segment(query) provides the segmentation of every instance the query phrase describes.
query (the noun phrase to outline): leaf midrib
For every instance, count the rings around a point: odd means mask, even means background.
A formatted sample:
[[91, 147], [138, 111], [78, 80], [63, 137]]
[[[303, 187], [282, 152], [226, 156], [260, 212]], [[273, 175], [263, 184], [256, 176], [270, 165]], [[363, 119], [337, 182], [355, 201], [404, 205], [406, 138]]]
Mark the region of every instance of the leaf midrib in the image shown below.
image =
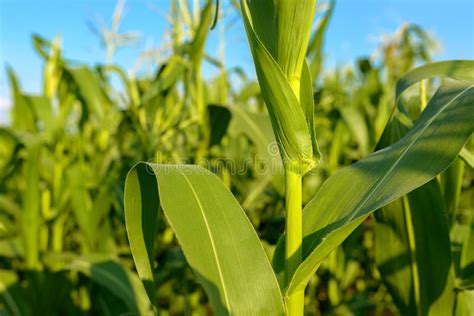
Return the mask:
[[230, 304], [227, 292], [225, 285], [224, 278], [220, 264], [220, 263], [216, 248], [214, 241], [214, 237], [210, 229], [206, 215], [205, 215], [203, 207], [199, 198], [191, 183], [185, 173], [178, 169], [177, 169], [181, 174], [185, 180], [191, 190], [194, 197], [198, 205], [208, 233], [211, 245], [212, 251], [213, 251], [216, 264], [219, 276], [220, 282], [222, 286], [223, 293], [227, 308], [230, 308]]
[[374, 184], [374, 189], [371, 189], [371, 192], [363, 200], [360, 207], [356, 208], [356, 211], [354, 212], [354, 216], [350, 217], [349, 223], [372, 197], [379, 190], [381, 185], [385, 182], [388, 176], [393, 173], [393, 170], [398, 166], [399, 162], [403, 159], [406, 154], [415, 144], [422, 135], [427, 128], [430, 127], [434, 120], [442, 113], [455, 101], [462, 96], [465, 92], [474, 87], [473, 84], [462, 91], [458, 94], [438, 111], [434, 116], [429, 119], [427, 123], [421, 128], [420, 132], [414, 135], [412, 140], [402, 151], [396, 160], [388, 170], [381, 178], [381, 179]]
[[[335, 230], [340, 228], [351, 222], [354, 218], [359, 216], [361, 214], [358, 214], [361, 209], [366, 206], [367, 202], [371, 199], [374, 194], [377, 193], [381, 186], [387, 178], [393, 171], [398, 165], [401, 160], [405, 155], [414, 145], [425, 131], [439, 115], [445, 111], [452, 103], [463, 95], [467, 91], [474, 87], [474, 85], [470, 85], [470, 86], [463, 90], [447, 103], [434, 115], [428, 121], [421, 129], [419, 133], [415, 134], [412, 141], [404, 148], [396, 160], [388, 170], [384, 174], [380, 179], [374, 183], [369, 192], [362, 200], [358, 207], [354, 211], [347, 222], [343, 225], [336, 228]], [[307, 248], [308, 250], [303, 255], [303, 257], [307, 257], [312, 253], [314, 249]], [[320, 244], [316, 245], [315, 250]], [[330, 233], [334, 230], [332, 230], [328, 233]], [[309, 250], [310, 254], [307, 254]], [[305, 258], [304, 262], [307, 260]], [[297, 272], [296, 270], [295, 276]]]

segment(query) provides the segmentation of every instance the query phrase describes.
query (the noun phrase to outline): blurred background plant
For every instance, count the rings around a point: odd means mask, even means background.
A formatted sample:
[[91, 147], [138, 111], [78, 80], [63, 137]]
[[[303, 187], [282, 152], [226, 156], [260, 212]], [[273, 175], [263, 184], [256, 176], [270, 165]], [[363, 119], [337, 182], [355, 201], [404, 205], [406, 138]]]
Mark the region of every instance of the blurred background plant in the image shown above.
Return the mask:
[[[114, 63], [114, 54], [121, 46], [133, 44], [140, 34], [136, 32], [118, 32], [125, 1], [118, 1], [110, 28], [103, 21], [92, 27], [106, 51], [105, 62], [92, 67], [64, 57], [60, 36], [48, 40], [36, 34], [32, 39], [34, 48], [43, 61], [43, 86], [41, 94], [33, 95], [24, 92], [13, 68], [7, 68], [12, 98], [11, 123], [0, 128], [0, 315], [117, 315], [125, 313], [149, 314], [146, 293], [135, 272], [124, 227], [123, 192], [125, 175], [136, 161], [203, 163], [219, 176], [243, 206], [270, 256], [284, 228], [283, 177], [281, 166], [264, 172], [253, 156], [274, 160], [278, 153], [269, 149], [274, 140], [270, 122], [256, 81], [241, 69], [226, 67], [224, 37], [237, 14], [235, 1], [221, 7], [215, 32], [220, 34], [219, 54], [212, 56], [204, 49], [215, 13], [211, 2], [172, 0], [168, 14], [169, 30], [159, 48], [142, 51], [133, 70], [127, 71]], [[323, 160], [319, 167], [304, 178], [303, 199], [305, 204], [326, 178], [340, 168], [360, 159], [373, 151], [392, 112], [395, 82], [407, 71], [430, 60], [438, 45], [436, 40], [418, 25], [404, 24], [394, 34], [385, 36], [376, 51], [355, 61], [354, 65], [324, 69], [324, 40], [334, 7], [334, 0], [317, 6], [318, 21], [311, 36], [307, 58], [315, 85], [316, 128]], [[401, 306], [382, 280], [376, 257], [375, 221], [371, 216], [323, 264], [308, 286], [305, 305], [308, 315], [400, 315]], [[467, 316], [473, 313], [472, 268], [474, 264], [473, 227], [474, 188], [472, 167], [459, 160], [440, 177], [446, 204], [459, 301], [456, 313]], [[212, 314], [207, 298], [188, 265], [163, 215], [159, 215], [159, 228], [156, 238], [156, 301], [162, 315]], [[420, 113], [418, 93], [406, 93], [405, 103], [414, 119]], [[419, 85], [424, 95], [430, 96], [438, 82], [431, 80]], [[217, 69], [213, 78], [203, 77], [203, 64]], [[138, 68], [157, 69], [140, 75]], [[233, 161], [232, 169], [225, 161]]]

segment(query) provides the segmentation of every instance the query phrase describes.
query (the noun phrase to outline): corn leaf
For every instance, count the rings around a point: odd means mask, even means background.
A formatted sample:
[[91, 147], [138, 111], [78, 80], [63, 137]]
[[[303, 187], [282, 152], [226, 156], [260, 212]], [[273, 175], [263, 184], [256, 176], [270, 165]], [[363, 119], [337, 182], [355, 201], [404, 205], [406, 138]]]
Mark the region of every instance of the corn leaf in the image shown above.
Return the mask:
[[437, 180], [433, 180], [410, 193], [405, 197], [393, 202], [376, 213], [377, 222], [375, 231], [376, 243], [376, 261], [383, 279], [397, 306], [402, 314], [418, 315], [441, 315], [450, 314], [453, 310], [455, 301], [454, 282], [454, 270], [452, 266], [448, 224], [446, 210], [439, 185]]
[[[426, 109], [408, 133], [399, 141], [389, 147], [374, 153], [356, 163], [337, 172], [325, 182], [303, 211], [303, 256], [304, 260], [295, 273], [291, 281], [286, 287], [286, 292], [290, 293], [303, 289], [323, 259], [343, 241], [370, 213], [428, 182], [452, 163], [473, 132], [472, 122], [474, 110], [474, 86], [470, 83], [461, 82], [459, 83], [447, 83], [440, 88], [430, 101]], [[283, 242], [281, 242], [275, 254], [274, 266], [278, 274], [283, 272]]]
[[276, 279], [264, 250], [252, 226], [238, 203], [222, 182], [208, 171], [196, 166], [151, 165], [141, 162], [133, 168], [127, 177], [125, 191], [125, 214], [127, 231], [133, 256], [140, 276], [148, 288], [153, 287], [153, 242], [157, 212], [161, 206], [182, 247], [187, 260], [201, 282], [207, 293], [217, 315], [263, 314], [268, 315], [284, 315], [283, 301]]
[[474, 80], [474, 61], [468, 60], [452, 60], [450, 61], [445, 61], [430, 63], [419, 67], [412, 70], [406, 74], [397, 82], [396, 91], [396, 100], [399, 100], [403, 92], [414, 84], [422, 80], [435, 76], [445, 77], [460, 80]]
[[[455, 304], [454, 283], [455, 276], [451, 258], [448, 213], [452, 218], [456, 205], [456, 197], [460, 192], [462, 176], [457, 167], [462, 162], [457, 159], [458, 162], [446, 170], [441, 177], [444, 183], [442, 191], [438, 181], [433, 180], [376, 213], [376, 247], [384, 251], [376, 251], [376, 260], [383, 279], [397, 306], [403, 314], [438, 315], [452, 313]], [[451, 61], [426, 65], [408, 73], [398, 82], [397, 89], [398, 106], [377, 147], [382, 148], [390, 145], [406, 134], [411, 123], [400, 98], [401, 94], [411, 85], [434, 74], [461, 79], [474, 79], [474, 74], [470, 62], [460, 61]]]

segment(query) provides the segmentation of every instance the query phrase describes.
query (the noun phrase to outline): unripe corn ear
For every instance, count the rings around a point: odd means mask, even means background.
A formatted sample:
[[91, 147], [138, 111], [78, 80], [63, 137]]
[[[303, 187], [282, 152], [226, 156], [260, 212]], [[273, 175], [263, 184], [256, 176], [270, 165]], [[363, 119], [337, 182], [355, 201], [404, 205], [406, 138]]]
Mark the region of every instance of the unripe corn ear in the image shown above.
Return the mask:
[[[276, 4], [271, 0], [241, 0], [241, 4], [244, 22], [262, 94], [270, 115], [274, 132], [280, 147], [280, 152], [285, 166], [294, 172], [302, 175], [314, 168], [320, 160], [320, 156], [315, 135], [313, 122], [314, 108], [312, 82], [309, 71], [304, 59], [310, 31], [312, 19], [312, 14], [296, 14], [295, 10], [300, 7], [295, 2], [293, 11], [296, 15], [294, 21], [277, 11], [286, 7], [281, 0]], [[278, 25], [282, 23], [288, 24], [286, 32], [297, 29], [309, 33], [295, 36], [301, 43], [296, 44], [290, 41], [288, 36], [278, 35], [279, 31], [284, 31], [286, 27]], [[296, 47], [293, 49], [280, 49], [284, 42]], [[294, 24], [305, 23], [309, 25], [290, 27]], [[306, 21], [300, 20], [307, 15], [311, 17]], [[309, 7], [315, 6], [313, 1], [302, 1], [312, 3]]]

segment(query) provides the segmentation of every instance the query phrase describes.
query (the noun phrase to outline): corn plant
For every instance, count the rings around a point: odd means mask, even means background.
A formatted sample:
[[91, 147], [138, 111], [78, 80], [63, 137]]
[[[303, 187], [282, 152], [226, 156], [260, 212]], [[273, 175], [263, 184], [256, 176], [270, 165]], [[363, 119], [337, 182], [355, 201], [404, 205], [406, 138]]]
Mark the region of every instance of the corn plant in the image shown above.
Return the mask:
[[[159, 159], [178, 159], [201, 145], [193, 137], [195, 111], [176, 87], [178, 82], [187, 82], [186, 74], [190, 71], [189, 61], [191, 54], [188, 43], [175, 43], [181, 50], [163, 60], [152, 77], [136, 77], [108, 60], [106, 64], [95, 67], [70, 62], [62, 54], [60, 37], [49, 41], [35, 34], [32, 44], [44, 61], [43, 90], [40, 95], [31, 95], [22, 91], [20, 82], [12, 69], [8, 70], [13, 99], [11, 126], [0, 128], [0, 314], [27, 315], [74, 315], [80, 311], [102, 314], [119, 314], [126, 312], [145, 314], [150, 310], [144, 288], [136, 274], [129, 269], [131, 262], [123, 221], [123, 180], [134, 161], [155, 157], [159, 149]], [[193, 278], [179, 255], [167, 261], [182, 268], [163, 272], [157, 277], [165, 279], [160, 294], [173, 308], [184, 309], [174, 284], [184, 288], [181, 282], [182, 275], [193, 285]], [[169, 247], [162, 251], [164, 257], [176, 254], [170, 229], [165, 227], [158, 233]], [[201, 288], [186, 290], [194, 302], [187, 304], [185, 308], [204, 309], [198, 303], [202, 294]], [[119, 91], [109, 81], [113, 75], [123, 82], [123, 90]], [[65, 299], [45, 295], [53, 291], [61, 292]]]
[[[62, 51], [59, 36], [49, 41], [35, 34], [32, 44], [43, 61], [43, 91], [36, 96], [25, 92], [13, 70], [8, 70], [12, 92], [11, 125], [0, 127], [0, 315], [119, 315], [127, 312], [140, 315], [211, 314], [209, 300], [216, 314], [370, 314], [446, 315], [472, 315], [473, 207], [472, 154], [473, 140], [464, 143], [472, 131], [472, 91], [467, 80], [472, 80], [472, 62], [458, 61], [430, 64], [402, 75], [419, 64], [430, 62], [431, 41], [418, 26], [405, 25], [381, 46], [381, 59], [360, 58], [354, 68], [347, 66], [322, 73], [324, 36], [335, 2], [324, 2], [315, 9], [321, 20], [308, 35], [315, 4], [304, 0], [295, 7], [287, 1], [244, 1], [242, 13], [258, 76], [258, 82], [238, 68], [227, 68], [222, 54], [217, 58], [205, 49], [216, 12], [210, 1], [173, 0], [171, 4], [170, 31], [157, 49], [144, 51], [133, 70], [126, 70], [113, 63], [114, 50], [132, 38], [128, 32], [116, 34], [124, 2], [119, 0], [110, 31], [104, 30], [102, 40], [109, 57], [94, 67], [68, 60]], [[207, 161], [208, 170], [192, 165], [163, 165], [184, 159], [202, 166]], [[219, 71], [214, 78], [203, 77], [206, 62]], [[221, 14], [216, 28], [224, 34], [226, 14]], [[224, 13], [231, 5], [238, 9], [238, 0], [220, 4]], [[246, 172], [235, 175], [223, 160]], [[274, 163], [262, 171], [257, 161]], [[138, 72], [145, 58], [148, 73]], [[116, 78], [122, 83], [119, 88], [110, 81]], [[394, 106], [395, 85], [400, 77]], [[136, 164], [140, 160], [157, 162]]]
[[[255, 231], [242, 208], [224, 184], [211, 172], [195, 165], [167, 165], [139, 163], [129, 172], [125, 186], [125, 219], [131, 250], [138, 273], [146, 288], [151, 304], [155, 301], [154, 244], [158, 212], [163, 211], [181, 246], [188, 262], [204, 288], [217, 315], [303, 315], [306, 286], [324, 259], [344, 241], [370, 214], [420, 187], [427, 185], [454, 162], [473, 133], [472, 119], [474, 111], [473, 61], [451, 61], [429, 64], [409, 72], [398, 81], [395, 100], [397, 107], [385, 129], [377, 151], [351, 165], [336, 172], [326, 180], [302, 210], [302, 177], [318, 165], [320, 158], [315, 129], [312, 75], [305, 61], [316, 1], [269, 1], [241, 0], [241, 9], [262, 95], [267, 107], [283, 164], [285, 177], [286, 231], [277, 246], [271, 264]], [[413, 124], [402, 104], [401, 94], [414, 84], [434, 76], [448, 77], [456, 80], [445, 82], [434, 94], [417, 120]], [[422, 299], [418, 289], [415, 314], [424, 315], [434, 301]], [[434, 307], [438, 311], [449, 310], [452, 297], [444, 308]], [[388, 136], [400, 129], [402, 125], [407, 127], [405, 132]]]

